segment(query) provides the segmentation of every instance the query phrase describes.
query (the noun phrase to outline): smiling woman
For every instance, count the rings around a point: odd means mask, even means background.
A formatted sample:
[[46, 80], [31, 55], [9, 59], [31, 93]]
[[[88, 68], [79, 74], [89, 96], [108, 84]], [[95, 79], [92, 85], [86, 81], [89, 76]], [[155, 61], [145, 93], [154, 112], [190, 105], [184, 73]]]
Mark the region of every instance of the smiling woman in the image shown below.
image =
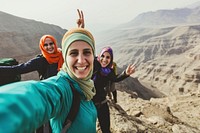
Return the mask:
[[72, 72], [76, 77], [81, 79], [87, 76], [92, 68], [93, 67], [93, 63], [92, 63], [94, 59], [92, 48], [85, 42], [79, 41], [77, 41], [72, 43], [70, 48], [69, 49], [67, 54], [67, 58], [68, 62], [67, 63], [70, 69], [73, 70]]
[[91, 100], [95, 94], [95, 90], [93, 81], [91, 79], [93, 71], [93, 65], [95, 52], [95, 45], [93, 36], [90, 32], [82, 28], [76, 28], [68, 31], [64, 36], [62, 40], [62, 46], [64, 61], [63, 65], [61, 69], [56, 76], [40, 81], [24, 81], [3, 86], [0, 87], [0, 128], [0, 132], [11, 133], [28, 133], [32, 132], [37, 128], [48, 121], [50, 119], [51, 126], [53, 132], [60, 133], [65, 125], [65, 120], [70, 110], [72, 104], [73, 94], [71, 89], [70, 84], [71, 83], [80, 96], [81, 100], [79, 109], [75, 119], [71, 125], [67, 130], [68, 133], [80, 133], [80, 128], [82, 133], [96, 133], [96, 120], [97, 114], [95, 106]]
[[118, 82], [123, 80], [128, 77], [135, 72], [135, 66], [130, 64], [126, 69], [126, 70], [121, 73], [122, 74], [117, 75], [114, 70], [112, 66], [113, 66], [113, 51], [111, 47], [104, 47], [101, 51], [96, 60], [95, 59], [95, 64], [98, 64], [99, 62], [99, 65], [94, 65], [99, 67], [95, 67], [94, 70], [93, 78], [96, 90], [96, 94], [93, 98], [93, 101], [97, 110], [99, 124], [101, 128], [102, 133], [111, 133], [110, 128], [110, 115], [109, 108], [107, 102], [107, 98], [106, 100], [107, 93], [105, 89], [109, 82]]
[[[48, 38], [45, 40], [45, 44], [43, 46], [48, 53], [54, 53], [55, 48], [54, 49], [55, 46], [54, 44], [50, 38]], [[50, 42], [49, 41], [50, 41]], [[48, 42], [49, 42], [49, 43]]]

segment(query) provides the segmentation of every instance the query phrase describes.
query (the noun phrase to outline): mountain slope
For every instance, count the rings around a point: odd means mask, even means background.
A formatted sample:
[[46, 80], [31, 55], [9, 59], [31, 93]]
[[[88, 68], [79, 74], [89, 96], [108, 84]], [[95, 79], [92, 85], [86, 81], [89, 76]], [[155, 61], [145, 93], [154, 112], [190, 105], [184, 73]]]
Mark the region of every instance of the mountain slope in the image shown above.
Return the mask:
[[22, 18], [11, 15], [0, 11], [0, 40], [1, 38], [0, 45], [1, 46], [0, 53], [0, 57], [14, 57], [30, 55], [32, 54], [39, 53], [39, 41], [42, 35], [46, 34], [50, 34], [54, 36], [57, 40], [60, 45], [62, 35], [67, 31], [55, 25], [45, 24], [45, 23], [27, 19]]
[[111, 128], [114, 133], [129, 132], [135, 132], [142, 133], [146, 132], [165, 133], [200, 133], [200, 127], [199, 125], [200, 119], [199, 103], [200, 99], [200, 47], [200, 40], [199, 7], [195, 5], [195, 8], [187, 8], [171, 10], [161, 10], [154, 12], [149, 12], [141, 14], [130, 22], [110, 30], [103, 32], [98, 39], [99, 43], [97, 47], [101, 48], [108, 45], [112, 47], [114, 51], [114, 59], [118, 66], [124, 70], [127, 65], [132, 63], [136, 65], [136, 71], [133, 76], [126, 79], [118, 84], [118, 101], [120, 101], [116, 104], [109, 102], [111, 115]]
[[199, 13], [200, 6], [193, 8], [181, 8], [170, 10], [159, 10], [152, 12], [147, 12], [139, 14], [139, 15], [129, 22], [120, 26], [121, 28], [125, 28], [136, 27], [134, 28], [143, 27], [159, 27], [174, 26], [186, 24], [199, 24], [200, 18], [200, 11]]
[[136, 65], [137, 69], [136, 73], [133, 75], [140, 81], [147, 82], [151, 86], [156, 89], [160, 91], [166, 95], [172, 95], [181, 93], [196, 92], [199, 87], [200, 78], [199, 74], [200, 72], [199, 68], [200, 66], [199, 62], [200, 58], [199, 52], [200, 48], [198, 44], [200, 43], [200, 6], [198, 5], [193, 8], [185, 8], [170, 10], [160, 10], [153, 12], [142, 13], [137, 17], [130, 22], [110, 30], [106, 31], [98, 37], [99, 41], [98, 47], [102, 48], [104, 46], [108, 45], [112, 47], [114, 51], [114, 59], [117, 63], [119, 67], [124, 68], [128, 65], [132, 63]]

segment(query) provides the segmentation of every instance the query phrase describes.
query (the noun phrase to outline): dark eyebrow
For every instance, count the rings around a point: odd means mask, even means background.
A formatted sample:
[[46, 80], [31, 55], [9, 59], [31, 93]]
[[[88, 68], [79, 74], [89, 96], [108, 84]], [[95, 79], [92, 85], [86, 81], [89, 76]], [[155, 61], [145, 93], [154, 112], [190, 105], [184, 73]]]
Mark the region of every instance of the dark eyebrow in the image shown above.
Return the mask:
[[68, 50], [71, 51], [79, 51], [76, 49], [70, 49], [72, 50]]
[[[77, 52], [79, 50], [75, 49], [72, 49], [67, 52]], [[85, 48], [85, 49], [82, 50], [84, 51], [91, 51], [93, 50], [89, 48]]]
[[70, 51], [69, 49], [67, 53], [69, 54], [74, 53], [79, 51], [76, 49], [71, 49]]
[[92, 51], [92, 49], [88, 48], [86, 48], [82, 50], [86, 51]]

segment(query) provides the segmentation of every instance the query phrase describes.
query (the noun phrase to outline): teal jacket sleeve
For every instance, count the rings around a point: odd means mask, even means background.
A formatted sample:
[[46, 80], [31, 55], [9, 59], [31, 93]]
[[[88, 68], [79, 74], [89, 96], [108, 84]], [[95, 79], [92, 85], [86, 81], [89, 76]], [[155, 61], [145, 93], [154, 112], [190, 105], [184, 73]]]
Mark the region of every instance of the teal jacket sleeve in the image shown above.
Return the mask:
[[[0, 133], [30, 133], [55, 116], [59, 116], [63, 111], [63, 104], [66, 108], [71, 106], [72, 93], [68, 83], [58, 76], [53, 77], [42, 81], [26, 81], [8, 84], [0, 87]], [[70, 107], [69, 109], [65, 109], [64, 111], [69, 111]]]

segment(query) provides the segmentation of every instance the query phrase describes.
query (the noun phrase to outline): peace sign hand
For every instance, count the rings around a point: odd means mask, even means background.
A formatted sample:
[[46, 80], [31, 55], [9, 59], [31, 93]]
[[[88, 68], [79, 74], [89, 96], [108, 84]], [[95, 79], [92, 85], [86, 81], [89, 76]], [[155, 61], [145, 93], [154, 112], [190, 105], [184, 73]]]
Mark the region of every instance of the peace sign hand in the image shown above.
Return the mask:
[[77, 19], [77, 23], [78, 27], [84, 28], [85, 26], [84, 21], [84, 17], [83, 12], [78, 9], [77, 9], [79, 17], [79, 19]]
[[128, 67], [126, 69], [126, 75], [130, 75], [134, 73], [135, 71], [135, 67], [133, 63], [132, 65], [128, 65]]

